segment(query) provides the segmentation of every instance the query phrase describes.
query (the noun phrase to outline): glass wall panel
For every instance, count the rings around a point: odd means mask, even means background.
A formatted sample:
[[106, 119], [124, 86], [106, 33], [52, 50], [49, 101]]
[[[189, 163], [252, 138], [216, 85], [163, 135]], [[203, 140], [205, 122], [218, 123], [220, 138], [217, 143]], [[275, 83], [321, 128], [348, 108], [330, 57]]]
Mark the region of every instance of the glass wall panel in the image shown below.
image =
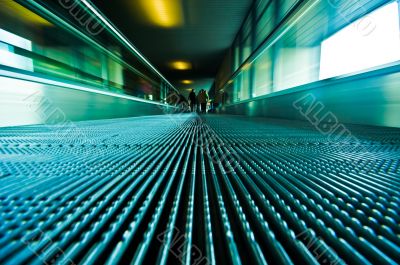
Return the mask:
[[234, 103], [239, 102], [242, 100], [241, 95], [242, 91], [243, 93], [242, 82], [242, 78], [243, 74], [241, 71], [235, 78], [232, 82], [233, 82], [232, 88], [233, 88], [232, 98], [232, 102]]
[[253, 97], [261, 96], [270, 93], [272, 90], [273, 79], [272, 78], [272, 61], [271, 52], [269, 51], [265, 51], [255, 62], [252, 67], [253, 67], [254, 75], [254, 80]]
[[[380, 65], [400, 60], [400, 45], [399, 10], [397, 2], [393, 2], [352, 23], [330, 37], [324, 40], [321, 45], [321, 66], [320, 79], [323, 79], [350, 73], [359, 71]], [[370, 31], [363, 30], [370, 25]]]
[[318, 80], [319, 66], [319, 47], [317, 46], [300, 47], [285, 45], [283, 45], [276, 49], [274, 71], [274, 85], [273, 91], [278, 91], [289, 88], [309, 83]]
[[282, 19], [291, 9], [298, 0], [279, 0], [279, 19]]
[[240, 100], [245, 100], [250, 98], [251, 94], [251, 65], [249, 64], [247, 65], [245, 65], [244, 69], [242, 72], [242, 78], [240, 94]]
[[248, 36], [244, 41], [242, 44], [242, 64], [252, 53], [252, 49], [251, 36]]
[[265, 8], [264, 6], [264, 12], [258, 17], [256, 25], [255, 40], [255, 45], [256, 47], [260, 45], [265, 39], [268, 34], [270, 34], [274, 27], [275, 17], [274, 10], [275, 6], [275, 2], [271, 1]]
[[[385, 67], [386, 63], [400, 63], [400, 38], [399, 1], [364, 0], [351, 4], [345, 1], [309, 1], [295, 10], [287, 19], [287, 23], [279, 25], [267, 40], [258, 35], [267, 35], [272, 32], [275, 21], [273, 17], [275, 12], [272, 3], [268, 5], [260, 0], [258, 6], [265, 5], [264, 13], [252, 12], [257, 14], [256, 27], [252, 29], [256, 43], [264, 42], [263, 47], [252, 53], [236, 75], [231, 77], [234, 86], [226, 85], [225, 90], [232, 89], [232, 102], [236, 102], [299, 86], [328, 78], [374, 70], [378, 67]], [[279, 15], [286, 14], [296, 1], [280, 1], [284, 4], [279, 7]], [[241, 51], [245, 56], [249, 55], [244, 44]]]
[[252, 43], [252, 18], [253, 12], [250, 12], [250, 13], [246, 20], [242, 29], [241, 40], [242, 45], [241, 43], [242, 54], [241, 63], [242, 63], [251, 55], [253, 50]]
[[[145, 99], [163, 101], [160, 88], [165, 83], [149, 66], [139, 62], [138, 58], [131, 59], [138, 55], [128, 51], [122, 44], [108, 36], [108, 42], [100, 42], [101, 36], [94, 37], [90, 32], [84, 32], [73, 25], [80, 23], [67, 20], [68, 14], [57, 14], [56, 9], [52, 10], [51, 15], [46, 16], [39, 14], [39, 10], [34, 12], [29, 9], [31, 2], [24, 2], [24, 6], [14, 1], [9, 1], [0, 1], [0, 67], [7, 67], [11, 70], [21, 70], [31, 74], [39, 74], [49, 78], [57, 78], [92, 85], [99, 89], [136, 96]], [[51, 5], [56, 6], [59, 1], [54, 1], [45, 6], [41, 6], [42, 10], [47, 10]], [[59, 12], [69, 12], [65, 9], [59, 6]], [[174, 89], [168, 85], [167, 90]]]
[[233, 80], [229, 80], [226, 86], [220, 93], [224, 93], [225, 97], [225, 103], [227, 104], [231, 104], [235, 102], [234, 99], [234, 90], [235, 92], [234, 84]]
[[272, 0], [257, 0], [256, 2], [255, 9], [256, 19], [259, 20], [261, 16], [264, 16], [265, 12], [266, 9], [268, 5], [272, 5], [270, 4], [276, 2]]
[[240, 51], [240, 47], [237, 42], [235, 42], [234, 49], [234, 63], [233, 72], [234, 72], [239, 68], [241, 64]]
[[229, 93], [232, 95], [232, 102], [239, 102], [250, 98], [250, 73], [249, 68], [248, 70], [241, 72], [232, 82], [233, 93]]

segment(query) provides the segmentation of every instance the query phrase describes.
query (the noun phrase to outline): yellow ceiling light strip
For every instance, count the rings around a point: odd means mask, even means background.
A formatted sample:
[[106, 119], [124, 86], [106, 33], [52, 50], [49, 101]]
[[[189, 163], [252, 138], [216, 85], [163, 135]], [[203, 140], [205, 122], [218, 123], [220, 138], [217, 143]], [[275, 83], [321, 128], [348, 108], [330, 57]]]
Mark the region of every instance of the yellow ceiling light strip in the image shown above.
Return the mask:
[[184, 61], [173, 61], [169, 63], [169, 65], [172, 69], [179, 70], [188, 70], [192, 69], [192, 64], [190, 62]]
[[142, 9], [141, 16], [149, 23], [156, 26], [168, 28], [178, 27], [184, 25], [184, 18], [182, 4], [182, 0], [139, 0], [140, 8]]

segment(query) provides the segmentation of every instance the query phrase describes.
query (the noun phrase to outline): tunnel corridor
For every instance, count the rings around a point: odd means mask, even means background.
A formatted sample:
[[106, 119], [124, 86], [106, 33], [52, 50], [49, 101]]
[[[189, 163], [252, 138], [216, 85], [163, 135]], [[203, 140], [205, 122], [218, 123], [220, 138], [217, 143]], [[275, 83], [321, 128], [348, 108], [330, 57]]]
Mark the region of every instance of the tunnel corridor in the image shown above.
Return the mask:
[[400, 265], [400, 0], [112, 0], [0, 0], [0, 265], [268, 265]]

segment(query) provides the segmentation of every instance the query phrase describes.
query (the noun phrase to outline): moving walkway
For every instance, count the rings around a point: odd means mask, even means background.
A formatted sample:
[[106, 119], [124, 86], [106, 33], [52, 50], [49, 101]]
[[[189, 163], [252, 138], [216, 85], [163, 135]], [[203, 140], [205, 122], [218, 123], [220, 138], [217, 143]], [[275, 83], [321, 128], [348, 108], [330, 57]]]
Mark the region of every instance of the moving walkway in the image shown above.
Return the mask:
[[72, 127], [57, 125], [41, 125], [1, 128], [0, 133], [0, 155], [2, 161], [0, 171], [0, 259], [2, 264], [215, 264], [398, 264], [399, 260], [400, 163], [398, 157], [400, 150], [400, 129], [357, 125], [345, 125], [354, 137], [332, 141], [332, 136], [324, 135], [308, 122], [223, 115], [176, 114], [132, 118], [78, 122]]

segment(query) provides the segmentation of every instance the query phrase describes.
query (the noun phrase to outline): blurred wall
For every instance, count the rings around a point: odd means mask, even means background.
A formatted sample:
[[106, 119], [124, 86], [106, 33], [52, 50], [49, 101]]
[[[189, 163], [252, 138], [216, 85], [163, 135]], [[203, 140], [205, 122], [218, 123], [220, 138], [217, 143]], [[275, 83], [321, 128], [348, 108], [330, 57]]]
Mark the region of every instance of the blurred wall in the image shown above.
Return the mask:
[[48, 85], [4, 77], [0, 77], [0, 127], [11, 126], [41, 124], [59, 124], [68, 123], [76, 121], [117, 118], [150, 115], [160, 115], [174, 108], [165, 105], [133, 98], [125, 95], [109, 95], [93, 92], [52, 85]]
[[[331, 122], [328, 118], [336, 117], [337, 121], [341, 123], [361, 124], [381, 126], [400, 127], [400, 66], [394, 66], [388, 68], [345, 78], [335, 79], [331, 79], [302, 86], [289, 92], [285, 91], [277, 92], [264, 96], [234, 104], [226, 105], [220, 111], [227, 114], [233, 114], [255, 116], [262, 116], [278, 118], [291, 119], [311, 120], [312, 122], [317, 120]], [[310, 114], [304, 114], [310, 108]]]

